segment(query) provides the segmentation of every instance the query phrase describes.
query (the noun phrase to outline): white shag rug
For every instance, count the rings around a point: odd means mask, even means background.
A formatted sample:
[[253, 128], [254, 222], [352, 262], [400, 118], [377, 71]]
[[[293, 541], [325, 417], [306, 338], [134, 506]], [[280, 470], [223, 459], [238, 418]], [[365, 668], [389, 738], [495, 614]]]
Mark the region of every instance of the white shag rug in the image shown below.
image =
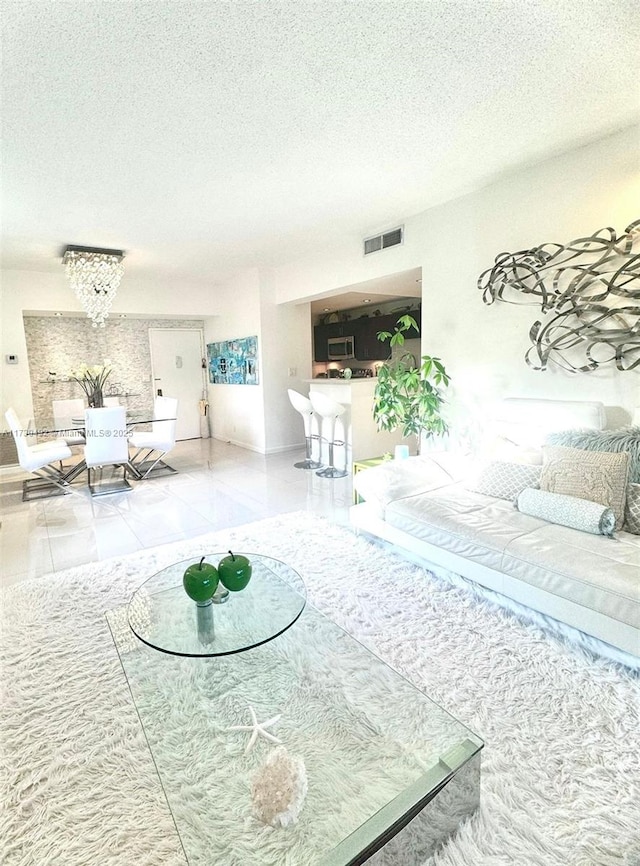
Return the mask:
[[123, 674], [103, 612], [127, 601], [144, 579], [164, 565], [209, 550], [246, 549], [283, 559], [299, 571], [307, 585], [309, 601], [368, 646], [484, 740], [481, 806], [426, 866], [638, 866], [640, 862], [640, 692], [639, 677], [620, 665], [597, 658], [465, 589], [457, 587], [319, 517], [298, 512], [9, 586], [2, 598], [2, 658], [0, 863], [10, 866], [177, 866], [185, 861]]

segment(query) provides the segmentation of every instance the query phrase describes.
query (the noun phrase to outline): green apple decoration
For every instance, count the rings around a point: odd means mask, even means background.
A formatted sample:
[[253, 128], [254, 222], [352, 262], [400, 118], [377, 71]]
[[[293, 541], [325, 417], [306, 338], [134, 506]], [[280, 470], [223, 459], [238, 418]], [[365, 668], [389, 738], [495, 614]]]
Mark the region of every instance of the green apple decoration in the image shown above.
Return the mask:
[[195, 563], [189, 566], [186, 570], [183, 577], [183, 586], [188, 596], [197, 603], [201, 604], [210, 601], [214, 594], [217, 588], [219, 580], [218, 571], [215, 566], [204, 562], [205, 557], [203, 556], [199, 563]]
[[230, 555], [222, 559], [218, 565], [218, 571], [220, 582], [230, 591], [240, 591], [246, 588], [251, 577], [252, 571], [252, 566], [249, 560], [244, 555], [235, 555], [229, 550]]

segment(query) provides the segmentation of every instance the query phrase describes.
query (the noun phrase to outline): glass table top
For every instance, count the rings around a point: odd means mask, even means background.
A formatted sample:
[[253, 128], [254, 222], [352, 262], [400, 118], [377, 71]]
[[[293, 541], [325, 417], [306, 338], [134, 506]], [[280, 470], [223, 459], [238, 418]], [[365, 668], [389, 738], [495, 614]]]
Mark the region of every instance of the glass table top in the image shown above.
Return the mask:
[[[300, 576], [286, 564], [275, 559], [257, 554], [235, 551], [247, 557], [252, 564], [252, 576], [246, 588], [238, 592], [229, 592], [225, 603], [213, 603], [206, 606], [197, 605], [186, 593], [183, 587], [184, 570], [198, 560], [190, 559], [175, 563], [159, 571], [143, 583], [133, 596], [128, 606], [129, 627], [140, 640], [157, 650], [171, 654], [189, 656], [219, 656], [243, 652], [271, 640], [286, 630], [298, 619], [306, 603], [306, 589]], [[205, 562], [217, 566], [221, 559], [228, 557], [228, 551], [206, 553]]]
[[[477, 807], [479, 800], [481, 739], [318, 610], [307, 604], [293, 627], [251, 651], [214, 658], [187, 658], [155, 651], [135, 637], [129, 626], [131, 611], [126, 605], [107, 612], [106, 616], [189, 866], [218, 866], [223, 863], [259, 866], [351, 866], [365, 862], [400, 825], [402, 833], [413, 833], [416, 810], [442, 802], [440, 817], [421, 830], [414, 849], [447, 818], [453, 828]], [[249, 750], [252, 709], [259, 722], [273, 721], [268, 732], [277, 737], [290, 755], [303, 760], [308, 781], [308, 793], [296, 824], [275, 828], [262, 824], [252, 812], [252, 782], [276, 745], [260, 736]], [[165, 622], [164, 643], [178, 645], [184, 638], [185, 623], [179, 617]], [[414, 864], [414, 859], [402, 856], [387, 862]], [[232, 612], [235, 597], [225, 607]], [[276, 582], [264, 572], [268, 585]]]
[[[84, 427], [85, 420], [83, 415], [74, 415], [55, 419], [51, 416], [44, 416], [24, 418], [20, 419], [22, 429], [29, 434], [62, 434], [73, 431], [81, 431]], [[153, 409], [141, 410], [131, 410], [125, 407], [127, 426], [134, 426], [151, 423], [158, 420], [175, 420], [166, 418], [160, 419], [156, 418]], [[6, 423], [2, 429], [6, 431]]]

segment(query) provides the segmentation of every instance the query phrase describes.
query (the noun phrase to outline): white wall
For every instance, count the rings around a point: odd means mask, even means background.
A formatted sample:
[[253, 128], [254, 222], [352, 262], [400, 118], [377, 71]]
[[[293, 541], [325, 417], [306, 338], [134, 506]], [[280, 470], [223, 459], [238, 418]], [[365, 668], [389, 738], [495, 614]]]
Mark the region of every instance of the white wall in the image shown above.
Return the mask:
[[208, 396], [210, 408], [210, 430], [213, 437], [257, 451], [263, 452], [265, 448], [264, 401], [264, 373], [261, 340], [259, 275], [256, 268], [242, 272], [223, 286], [224, 308], [223, 315], [217, 318], [205, 320], [205, 343], [209, 343], [257, 335], [259, 354], [259, 385], [247, 385], [208, 384]]
[[262, 352], [265, 374], [265, 424], [266, 452], [271, 453], [299, 446], [304, 442], [302, 418], [292, 407], [287, 394], [289, 388], [307, 394], [308, 386], [303, 380], [311, 378], [312, 358], [313, 353], [311, 316], [309, 304], [293, 305], [277, 305], [275, 301], [274, 276], [271, 271], [261, 272], [261, 300]]
[[[359, 235], [345, 236], [341, 245], [319, 251], [310, 257], [288, 263], [275, 269], [275, 298], [278, 303], [313, 299], [343, 292], [345, 287], [352, 287], [359, 283], [379, 277], [412, 269], [420, 266], [424, 253], [419, 236], [413, 231], [405, 231], [403, 244], [363, 257], [363, 238], [369, 234], [376, 234], [376, 229]], [[400, 220], [395, 225], [404, 222]]]
[[530, 345], [528, 331], [540, 308], [497, 303], [485, 306], [476, 280], [501, 251], [514, 251], [552, 241], [562, 243], [594, 232], [607, 225], [619, 232], [640, 215], [640, 128], [634, 127], [573, 151], [503, 177], [483, 189], [405, 220], [405, 245], [362, 259], [360, 238], [331, 254], [290, 264], [275, 271], [277, 297], [282, 300], [296, 296], [310, 298], [345, 285], [411, 267], [423, 267], [422, 352], [441, 356], [453, 377], [455, 388], [454, 418], [461, 406], [463, 417], [487, 401], [507, 396], [537, 396], [561, 399], [602, 400], [608, 408], [608, 425], [629, 423], [631, 410], [640, 404], [640, 370], [619, 372], [610, 364], [588, 374], [572, 374], [557, 368], [539, 372], [528, 369], [523, 356]]
[[540, 313], [539, 306], [520, 306], [497, 302], [490, 306], [483, 304], [476, 282], [481, 272], [492, 265], [498, 252], [515, 251], [552, 241], [562, 243], [590, 234], [607, 225], [619, 232], [640, 215], [640, 166], [637, 128], [600, 141], [499, 180], [486, 189], [423, 214], [417, 221], [426, 252], [423, 264], [423, 348], [445, 359], [455, 381], [458, 395], [472, 406], [478, 399], [523, 396], [602, 401], [608, 408], [608, 421], [611, 426], [629, 422], [631, 409], [640, 404], [640, 370], [620, 372], [610, 363], [590, 373], [573, 374], [554, 365], [545, 371], [534, 371], [527, 366], [523, 357], [530, 344], [529, 329]]
[[[32, 417], [33, 408], [22, 311], [42, 311], [81, 312], [81, 308], [69, 286], [61, 264], [59, 273], [4, 270], [1, 275], [0, 316], [0, 398], [2, 413], [10, 406], [14, 407], [19, 417]], [[167, 316], [202, 318], [206, 315], [213, 316], [220, 312], [220, 293], [215, 287], [202, 285], [185, 287], [181, 285], [179, 279], [149, 283], [138, 281], [127, 272], [125, 259], [125, 275], [117, 295], [112, 314], [144, 315], [148, 317]], [[8, 353], [18, 354], [19, 365], [6, 365], [4, 356]]]
[[259, 365], [259, 382], [258, 386], [209, 384], [210, 426], [213, 437], [264, 453], [273, 453], [301, 445], [304, 441], [302, 424], [298, 415], [288, 402], [287, 389], [306, 390], [302, 380], [311, 376], [312, 346], [310, 310], [308, 304], [277, 305], [274, 298], [273, 275], [269, 270], [250, 269], [241, 273], [223, 286], [225, 302], [223, 316], [205, 322], [206, 343], [254, 335], [258, 335]]

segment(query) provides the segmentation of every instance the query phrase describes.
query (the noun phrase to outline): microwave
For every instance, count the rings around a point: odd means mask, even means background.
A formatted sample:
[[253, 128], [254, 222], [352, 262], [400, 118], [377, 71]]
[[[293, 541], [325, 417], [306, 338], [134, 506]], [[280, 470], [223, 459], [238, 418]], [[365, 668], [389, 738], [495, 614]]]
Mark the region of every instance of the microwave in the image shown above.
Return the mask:
[[328, 348], [328, 359], [331, 360], [355, 359], [354, 346], [354, 336], [348, 336], [350, 337], [329, 338], [327, 342]]

